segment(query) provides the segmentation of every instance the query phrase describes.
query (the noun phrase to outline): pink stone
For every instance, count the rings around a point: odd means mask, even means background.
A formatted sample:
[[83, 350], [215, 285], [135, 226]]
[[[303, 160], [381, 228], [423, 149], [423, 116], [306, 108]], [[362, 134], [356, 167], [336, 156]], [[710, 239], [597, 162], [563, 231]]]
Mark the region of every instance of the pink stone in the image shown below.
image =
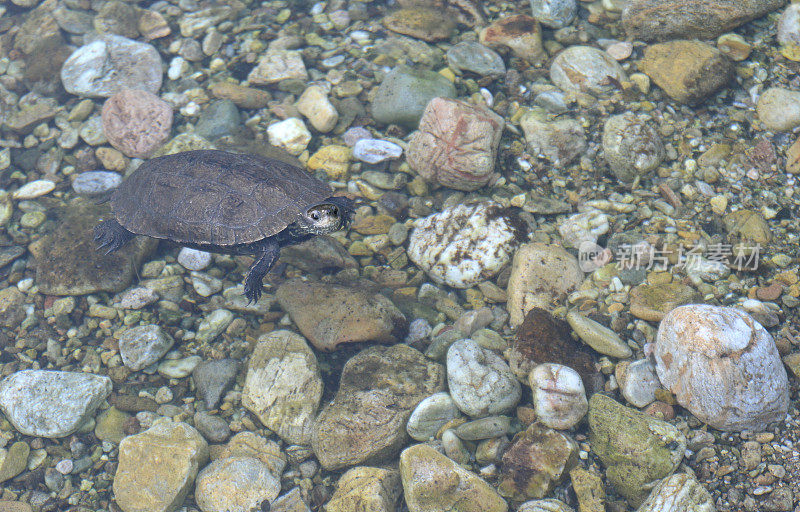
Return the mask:
[[467, 191], [473, 191], [485, 185], [491, 179], [497, 154], [497, 150], [504, 125], [503, 119], [489, 109], [477, 107], [462, 101], [439, 97], [431, 100], [426, 107], [419, 125], [419, 130], [412, 135], [409, 145], [407, 157], [409, 165], [427, 181], [434, 181], [451, 188]]
[[157, 96], [147, 91], [134, 89], [124, 89], [110, 97], [103, 105], [101, 115], [104, 132], [111, 145], [129, 157], [140, 158], [147, 158], [166, 142], [170, 135], [172, 126], [173, 114], [171, 107]]

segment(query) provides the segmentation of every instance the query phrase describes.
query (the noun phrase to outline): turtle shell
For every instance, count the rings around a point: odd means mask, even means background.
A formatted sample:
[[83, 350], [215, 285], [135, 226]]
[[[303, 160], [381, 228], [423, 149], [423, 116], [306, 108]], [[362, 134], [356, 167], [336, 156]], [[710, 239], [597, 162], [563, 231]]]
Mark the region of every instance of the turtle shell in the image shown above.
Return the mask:
[[216, 150], [196, 150], [154, 158], [144, 163], [121, 184], [111, 197], [112, 209], [118, 222], [126, 229], [137, 234], [187, 243], [219, 245], [234, 245], [254, 242], [276, 234], [295, 221], [310, 207], [323, 202], [332, 195], [329, 186], [304, 170], [281, 161], [254, 155], [239, 154]]

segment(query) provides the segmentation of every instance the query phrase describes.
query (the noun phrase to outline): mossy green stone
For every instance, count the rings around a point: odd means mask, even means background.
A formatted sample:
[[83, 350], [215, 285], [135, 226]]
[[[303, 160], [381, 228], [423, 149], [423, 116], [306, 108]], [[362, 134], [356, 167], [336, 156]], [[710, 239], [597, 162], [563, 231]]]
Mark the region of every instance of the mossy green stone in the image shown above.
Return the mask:
[[397, 124], [412, 129], [417, 128], [425, 107], [432, 98], [439, 97], [455, 98], [456, 94], [454, 85], [441, 74], [428, 70], [417, 70], [404, 65], [400, 65], [393, 69], [383, 80], [372, 103], [373, 118], [380, 123], [387, 124]]
[[607, 469], [606, 475], [616, 490], [627, 499], [632, 506], [638, 507], [661, 479], [671, 474], [681, 462], [686, 448], [686, 438], [675, 426], [633, 409], [624, 406], [604, 395], [597, 393], [590, 398], [588, 417], [592, 450], [600, 459]]

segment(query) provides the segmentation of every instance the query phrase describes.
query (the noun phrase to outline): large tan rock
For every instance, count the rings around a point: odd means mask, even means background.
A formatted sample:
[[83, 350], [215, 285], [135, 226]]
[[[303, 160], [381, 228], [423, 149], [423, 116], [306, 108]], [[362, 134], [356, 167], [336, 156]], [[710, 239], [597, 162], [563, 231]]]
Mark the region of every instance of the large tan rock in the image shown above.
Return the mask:
[[126, 512], [172, 512], [182, 505], [194, 481], [199, 469], [208, 459], [208, 445], [199, 432], [186, 423], [162, 420], [157, 422], [150, 428], [138, 434], [124, 438], [119, 444], [119, 462], [113, 485], [116, 502]]
[[254, 413], [265, 426], [272, 430], [288, 443], [306, 445], [310, 443], [312, 423], [322, 396], [323, 386], [315, 355], [304, 339], [298, 334], [285, 330], [278, 330], [261, 336], [249, 361], [247, 375], [242, 393], [242, 404]]
[[325, 512], [395, 512], [396, 504], [402, 492], [400, 476], [398, 470], [370, 467], [357, 467], [349, 470], [340, 477], [337, 483], [337, 489], [325, 507]]
[[409, 447], [401, 453], [399, 466], [404, 490], [404, 496], [410, 512], [504, 512], [508, 510], [508, 505], [495, 489], [475, 474], [461, 467], [455, 462], [428, 445], [420, 444]]

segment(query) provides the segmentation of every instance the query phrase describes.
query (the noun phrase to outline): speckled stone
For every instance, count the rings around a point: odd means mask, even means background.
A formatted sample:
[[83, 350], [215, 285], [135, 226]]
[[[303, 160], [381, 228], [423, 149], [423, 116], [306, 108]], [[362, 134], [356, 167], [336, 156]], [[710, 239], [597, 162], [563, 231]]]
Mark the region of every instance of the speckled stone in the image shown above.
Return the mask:
[[162, 145], [168, 140], [172, 128], [173, 114], [170, 105], [155, 95], [146, 91], [129, 89], [122, 89], [107, 99], [102, 108], [102, 115], [103, 130], [111, 145], [129, 157], [142, 158], [148, 158]]
[[451, 397], [459, 409], [466, 414], [473, 417], [481, 417], [506, 413], [516, 406], [521, 397], [521, 386], [504, 360], [492, 351], [481, 347], [469, 339], [463, 339], [452, 344], [447, 352], [447, 376]]
[[619, 83], [627, 81], [627, 76], [620, 64], [604, 51], [588, 46], [571, 46], [559, 53], [552, 62], [550, 70], [550, 77], [554, 84], [566, 92], [580, 92], [596, 94], [609, 94], [614, 88], [613, 80]]
[[487, 202], [474, 205], [458, 205], [419, 220], [409, 238], [408, 255], [411, 260], [422, 268], [434, 281], [458, 288], [468, 288], [495, 275], [508, 261], [525, 236], [522, 222], [509, 210], [503, 210], [497, 203]]

